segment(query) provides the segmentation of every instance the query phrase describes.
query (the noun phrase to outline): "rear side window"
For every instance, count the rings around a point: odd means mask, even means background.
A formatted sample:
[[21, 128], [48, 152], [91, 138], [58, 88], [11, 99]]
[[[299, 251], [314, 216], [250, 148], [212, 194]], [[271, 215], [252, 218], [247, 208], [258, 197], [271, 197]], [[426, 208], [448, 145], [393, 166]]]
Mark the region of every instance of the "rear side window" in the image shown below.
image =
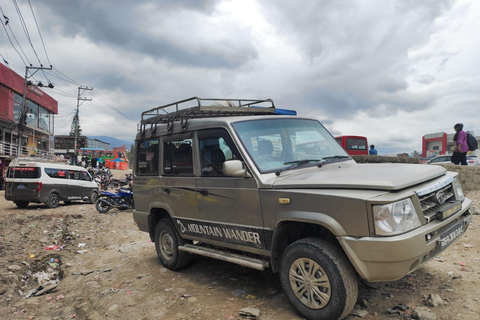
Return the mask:
[[188, 139], [181, 139], [170, 141], [164, 142], [164, 166], [163, 170], [165, 175], [186, 176], [193, 176], [194, 173], [193, 168], [192, 141], [189, 137]]
[[159, 159], [159, 143], [158, 139], [150, 139], [148, 140], [140, 141], [137, 146], [137, 171], [136, 169], [138, 175], [158, 175]]
[[39, 167], [9, 167], [7, 171], [7, 177], [10, 178], [29, 179], [33, 179], [40, 178], [40, 174], [41, 172]]
[[66, 179], [67, 177], [67, 172], [66, 170], [47, 168], [44, 169], [44, 170], [47, 175], [52, 178], [59, 179]]
[[80, 171], [70, 170], [68, 171], [69, 175], [68, 174], [69, 179], [74, 180], [80, 180], [80, 176], [81, 172]]

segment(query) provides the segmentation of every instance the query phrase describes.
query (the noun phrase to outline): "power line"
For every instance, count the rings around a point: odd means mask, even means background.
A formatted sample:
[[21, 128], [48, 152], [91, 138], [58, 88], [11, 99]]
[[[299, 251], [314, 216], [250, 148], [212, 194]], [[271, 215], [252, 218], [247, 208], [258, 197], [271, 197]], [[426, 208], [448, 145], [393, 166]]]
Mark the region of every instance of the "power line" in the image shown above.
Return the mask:
[[36, 51], [31, 40], [31, 38], [29, 34], [28, 29], [22, 15], [17, 3], [16, 0], [12, 0], [15, 8], [19, 17], [20, 22], [27, 39], [37, 59], [39, 64], [42, 65], [42, 64]]
[[41, 41], [43, 46], [46, 57], [49, 64], [51, 67], [51, 65], [46, 49], [45, 44], [43, 40], [42, 33], [41, 35], [40, 29], [38, 25], [36, 17], [34, 13], [32, 5], [30, 0], [28, 0], [31, 11], [34, 18], [35, 23], [37, 27], [38, 32], [40, 36]]
[[[27, 66], [27, 64], [20, 53], [15, 46], [11, 39], [6, 27], [6, 24], [7, 26], [9, 22], [9, 18], [5, 15], [0, 5], [0, 10], [2, 13], [3, 17], [5, 20], [5, 22], [2, 21], [2, 25], [8, 38], [10, 43], [21, 59], [25, 66]], [[29, 65], [30, 63], [25, 53], [19, 44], [10, 26], [8, 26], [9, 29], [20, 48], [20, 49], [25, 57], [25, 58], [27, 61]]]
[[134, 122], [136, 121], [132, 119], [131, 118], [120, 111], [110, 103], [104, 98], [96, 91], [93, 91], [94, 95], [95, 94], [106, 103], [106, 106], [113, 110], [125, 118], [131, 121], [135, 121]]

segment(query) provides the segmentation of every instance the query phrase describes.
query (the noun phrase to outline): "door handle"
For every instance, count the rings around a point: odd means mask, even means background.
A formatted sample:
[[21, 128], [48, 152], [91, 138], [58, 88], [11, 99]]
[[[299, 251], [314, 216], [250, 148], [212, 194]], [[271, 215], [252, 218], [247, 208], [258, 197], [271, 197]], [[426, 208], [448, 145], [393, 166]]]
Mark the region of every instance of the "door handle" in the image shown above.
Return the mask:
[[170, 188], [164, 188], [163, 190], [166, 194], [170, 194], [171, 191]]
[[198, 189], [197, 191], [203, 196], [208, 196], [209, 192], [208, 193], [208, 189]]

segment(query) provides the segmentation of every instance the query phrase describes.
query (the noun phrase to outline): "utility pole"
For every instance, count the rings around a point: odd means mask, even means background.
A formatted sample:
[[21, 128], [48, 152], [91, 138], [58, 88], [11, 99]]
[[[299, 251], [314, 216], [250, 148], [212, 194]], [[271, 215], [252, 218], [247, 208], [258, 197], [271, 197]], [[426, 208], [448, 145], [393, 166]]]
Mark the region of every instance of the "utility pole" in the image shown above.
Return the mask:
[[[17, 157], [20, 157], [22, 153], [21, 154], [22, 142], [22, 138], [23, 132], [27, 125], [27, 104], [26, 95], [28, 82], [28, 78], [32, 77], [34, 74], [40, 70], [52, 70], [52, 66], [48, 67], [44, 67], [42, 66], [38, 67], [34, 67], [30, 65], [31, 66], [26, 66], [26, 70], [24, 80], [24, 87], [22, 105], [22, 111], [19, 117], [18, 130], [18, 140]], [[29, 77], [28, 75], [29, 69], [35, 70]], [[53, 84], [49, 83], [48, 87], [53, 88]], [[40, 81], [38, 86], [43, 86]]]
[[79, 106], [81, 105], [80, 101], [91, 101], [93, 100], [90, 98], [81, 98], [81, 94], [82, 94], [87, 90], [93, 90], [93, 87], [80, 86], [78, 89], [77, 105], [75, 119], [75, 130], [74, 151], [74, 164], [78, 164], [77, 161], [77, 138], [79, 126]]

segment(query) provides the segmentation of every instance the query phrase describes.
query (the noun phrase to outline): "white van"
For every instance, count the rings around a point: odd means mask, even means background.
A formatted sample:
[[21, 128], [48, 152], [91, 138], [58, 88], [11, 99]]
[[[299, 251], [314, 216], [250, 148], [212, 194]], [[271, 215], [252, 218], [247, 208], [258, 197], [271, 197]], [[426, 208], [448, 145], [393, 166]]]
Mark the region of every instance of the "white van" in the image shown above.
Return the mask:
[[7, 170], [6, 176], [5, 199], [14, 202], [20, 208], [26, 208], [30, 202], [39, 203], [45, 203], [48, 207], [53, 208], [57, 207], [62, 200], [66, 205], [73, 200], [83, 200], [91, 203], [95, 203], [99, 194], [98, 185], [92, 178], [85, 168], [61, 164], [57, 162], [45, 162], [35, 159], [31, 160], [17, 159], [11, 162]]

